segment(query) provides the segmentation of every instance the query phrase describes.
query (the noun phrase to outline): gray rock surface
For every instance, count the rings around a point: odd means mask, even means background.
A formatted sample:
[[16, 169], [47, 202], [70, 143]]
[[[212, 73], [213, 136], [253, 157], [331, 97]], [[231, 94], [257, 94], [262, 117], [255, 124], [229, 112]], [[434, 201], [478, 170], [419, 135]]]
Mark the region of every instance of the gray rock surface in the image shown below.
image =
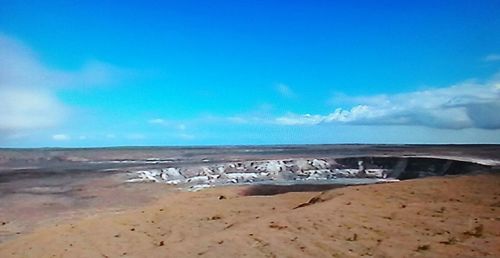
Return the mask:
[[338, 159], [318, 158], [307, 159], [303, 158], [276, 160], [264, 160], [228, 162], [214, 164], [200, 163], [196, 165], [181, 167], [167, 167], [160, 169], [143, 169], [132, 172], [128, 182], [161, 182], [169, 184], [194, 186], [201, 185], [245, 184], [263, 182], [285, 182], [310, 183], [345, 178], [392, 180], [451, 174], [463, 171], [471, 171], [480, 165], [461, 161], [420, 158], [380, 157], [350, 157]]

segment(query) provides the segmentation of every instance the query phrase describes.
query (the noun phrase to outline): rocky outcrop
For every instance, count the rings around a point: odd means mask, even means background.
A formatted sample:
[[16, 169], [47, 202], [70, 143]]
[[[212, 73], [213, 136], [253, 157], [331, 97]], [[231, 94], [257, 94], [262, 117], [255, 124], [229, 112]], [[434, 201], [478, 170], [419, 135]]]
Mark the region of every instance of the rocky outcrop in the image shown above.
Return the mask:
[[259, 182], [288, 182], [307, 183], [331, 180], [338, 178], [368, 178], [384, 180], [394, 180], [462, 173], [480, 169], [484, 170], [486, 166], [473, 163], [448, 159], [393, 157], [350, 157], [348, 158], [326, 159], [300, 159], [247, 161], [207, 165], [203, 164], [178, 168], [172, 167], [159, 169], [141, 170], [133, 172], [134, 177], [129, 179], [128, 182], [161, 182], [174, 185], [183, 184], [194, 186], [198, 188], [212, 185], [235, 184], [245, 184]]
[[489, 170], [491, 166], [480, 164], [474, 162], [444, 158], [414, 157], [349, 157], [347, 158], [339, 158], [335, 160], [341, 167], [354, 167], [357, 165], [359, 169], [358, 177], [362, 171], [364, 171], [363, 175], [386, 178], [394, 178], [402, 180], [432, 176], [437, 176], [461, 174], [477, 171], [482, 171]]

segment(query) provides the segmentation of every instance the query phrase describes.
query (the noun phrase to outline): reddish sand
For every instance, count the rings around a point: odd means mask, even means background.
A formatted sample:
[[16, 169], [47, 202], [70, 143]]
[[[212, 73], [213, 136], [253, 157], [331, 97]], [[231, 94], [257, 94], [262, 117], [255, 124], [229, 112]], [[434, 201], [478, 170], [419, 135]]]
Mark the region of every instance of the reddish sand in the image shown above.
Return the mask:
[[117, 175], [81, 179], [65, 185], [62, 192], [51, 193], [51, 191], [60, 190], [60, 187], [27, 187], [19, 186], [20, 192], [10, 194], [0, 195], [0, 244], [9, 239], [27, 234], [35, 228], [48, 226], [98, 214], [120, 212], [147, 205], [161, 198], [166, 198], [170, 192], [176, 192], [175, 188], [160, 184], [125, 184], [122, 176]]
[[288, 193], [269, 196], [242, 196], [246, 189], [239, 187], [223, 187], [192, 193], [172, 193], [145, 207], [114, 214], [107, 213], [77, 220], [71, 223], [41, 227], [29, 234], [23, 235], [0, 244], [0, 257], [235, 257], [404, 257], [500, 257], [500, 175], [482, 175], [420, 179], [388, 184], [349, 187], [319, 192]]

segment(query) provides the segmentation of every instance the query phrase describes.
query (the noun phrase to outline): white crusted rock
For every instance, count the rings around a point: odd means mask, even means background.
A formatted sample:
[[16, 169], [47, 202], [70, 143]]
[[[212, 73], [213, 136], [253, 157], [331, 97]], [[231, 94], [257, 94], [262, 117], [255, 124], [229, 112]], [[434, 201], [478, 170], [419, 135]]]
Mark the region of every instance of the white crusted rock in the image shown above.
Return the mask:
[[313, 159], [311, 162], [311, 164], [314, 168], [319, 169], [325, 169], [329, 167], [330, 165], [329, 163], [324, 160], [317, 159]]
[[325, 180], [330, 178], [331, 176], [331, 171], [327, 169], [321, 169], [317, 170], [310, 170], [306, 172], [309, 172], [309, 176], [305, 179], [308, 180]]
[[142, 171], [138, 171], [137, 173], [140, 179], [145, 182], [149, 181], [158, 182], [160, 181], [156, 178], [155, 179], [156, 172], [153, 172], [146, 170]]
[[183, 182], [184, 181], [180, 180], [176, 179], [178, 180], [171, 180], [164, 182], [167, 184], [171, 185], [175, 185], [179, 184]]
[[313, 168], [309, 163], [308, 160], [304, 159], [297, 159], [292, 162], [297, 166], [299, 170], [303, 171], [305, 170], [309, 170]]
[[163, 169], [161, 175], [162, 179], [167, 180], [181, 180], [186, 178], [181, 174], [179, 169], [178, 168], [174, 168], [170, 167], [172, 168]]
[[207, 176], [193, 176], [195, 177], [191, 177], [187, 179], [186, 180], [187, 183], [198, 183], [196, 184], [203, 183], [209, 183], [207, 182], [211, 179]]
[[234, 179], [238, 181], [236, 182], [251, 182], [258, 178], [260, 176], [256, 173], [228, 173], [224, 176], [228, 179]]
[[272, 174], [273, 175], [275, 175], [286, 170], [286, 167], [283, 161], [277, 160], [269, 160], [260, 164], [257, 166], [257, 170], [263, 172], [268, 172]]

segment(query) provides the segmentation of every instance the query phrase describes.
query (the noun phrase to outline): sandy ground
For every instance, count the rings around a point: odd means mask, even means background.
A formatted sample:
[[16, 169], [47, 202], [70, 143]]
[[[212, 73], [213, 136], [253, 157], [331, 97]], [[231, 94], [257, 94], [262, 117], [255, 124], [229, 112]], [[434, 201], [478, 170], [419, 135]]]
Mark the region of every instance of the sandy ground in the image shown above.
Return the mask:
[[122, 175], [92, 176], [77, 178], [67, 175], [67, 180], [44, 179], [22, 180], [11, 183], [0, 183], [2, 189], [15, 189], [15, 191], [8, 191], [0, 192], [0, 244], [7, 240], [30, 233], [36, 228], [48, 226], [98, 214], [123, 212], [135, 208], [144, 206], [156, 201], [160, 198], [167, 198], [171, 192], [176, 192], [175, 188], [160, 184], [129, 184], [125, 183]]
[[0, 257], [234, 257], [415, 257], [500, 257], [500, 175], [482, 175], [420, 179], [388, 184], [348, 187], [319, 192], [293, 192], [268, 196], [245, 196], [245, 194], [259, 194], [259, 188], [223, 187], [194, 193], [182, 192], [169, 195], [141, 208], [135, 208], [119, 213], [106, 213], [51, 226], [41, 227], [29, 234], [24, 234], [0, 244]]

